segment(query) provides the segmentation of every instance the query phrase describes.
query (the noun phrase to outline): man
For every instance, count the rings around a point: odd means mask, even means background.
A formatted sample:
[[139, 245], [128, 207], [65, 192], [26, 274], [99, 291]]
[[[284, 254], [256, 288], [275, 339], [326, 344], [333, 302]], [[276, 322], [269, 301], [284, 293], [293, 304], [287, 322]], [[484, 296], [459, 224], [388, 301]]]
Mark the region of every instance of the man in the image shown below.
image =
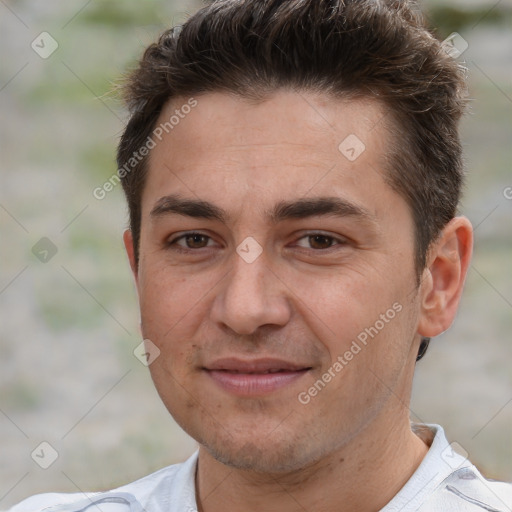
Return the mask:
[[512, 486], [485, 480], [468, 460], [452, 451], [440, 426], [410, 424], [408, 408], [416, 360], [423, 355], [430, 339], [448, 329], [456, 313], [472, 251], [472, 230], [468, 219], [456, 216], [463, 174], [457, 125], [464, 108], [463, 71], [423, 26], [417, 13], [406, 2], [353, 0], [220, 0], [200, 10], [180, 28], [171, 29], [149, 48], [124, 88], [131, 116], [118, 148], [118, 165], [130, 211], [130, 228], [123, 237], [139, 295], [143, 331], [152, 378], [170, 414], [201, 446], [186, 463], [172, 466], [106, 493], [33, 496], [12, 511], [245, 511], [506, 511], [512, 508]]

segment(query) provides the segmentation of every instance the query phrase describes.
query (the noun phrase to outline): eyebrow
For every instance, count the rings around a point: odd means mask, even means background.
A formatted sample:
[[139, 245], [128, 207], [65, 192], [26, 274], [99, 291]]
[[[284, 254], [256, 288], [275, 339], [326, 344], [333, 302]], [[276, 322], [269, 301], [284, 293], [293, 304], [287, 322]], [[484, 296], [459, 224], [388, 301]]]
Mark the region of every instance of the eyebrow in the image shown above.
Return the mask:
[[[374, 221], [376, 217], [366, 209], [345, 199], [337, 197], [319, 197], [315, 198], [302, 198], [291, 201], [282, 201], [276, 204], [271, 210], [266, 212], [266, 216], [272, 223], [276, 223], [292, 219], [303, 219], [316, 216], [355, 217], [364, 220]], [[210, 220], [216, 220], [226, 224], [230, 217], [226, 211], [207, 201], [191, 199], [184, 199], [177, 195], [170, 195], [159, 198], [149, 215], [154, 218], [173, 214]]]

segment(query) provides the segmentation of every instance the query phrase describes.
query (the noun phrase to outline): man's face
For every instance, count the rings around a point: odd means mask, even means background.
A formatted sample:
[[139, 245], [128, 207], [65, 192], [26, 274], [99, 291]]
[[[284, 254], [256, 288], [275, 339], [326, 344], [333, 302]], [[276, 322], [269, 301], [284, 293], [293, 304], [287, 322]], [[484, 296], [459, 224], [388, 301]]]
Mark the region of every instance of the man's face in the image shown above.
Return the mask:
[[168, 121], [176, 110], [187, 111], [151, 152], [148, 177], [143, 194], [139, 265], [136, 277], [141, 309], [143, 336], [157, 346], [161, 354], [149, 365], [154, 383], [167, 408], [182, 427], [220, 461], [239, 467], [271, 472], [299, 468], [345, 446], [365, 427], [391, 425], [394, 418], [407, 416], [401, 403], [407, 403], [417, 347], [419, 310], [414, 263], [414, 231], [411, 213], [404, 200], [384, 180], [388, 142], [382, 108], [374, 101], [346, 101], [317, 95], [282, 91], [257, 104], [219, 92], [196, 96], [197, 107], [179, 110], [188, 100], [175, 100], [163, 110], [159, 123]]

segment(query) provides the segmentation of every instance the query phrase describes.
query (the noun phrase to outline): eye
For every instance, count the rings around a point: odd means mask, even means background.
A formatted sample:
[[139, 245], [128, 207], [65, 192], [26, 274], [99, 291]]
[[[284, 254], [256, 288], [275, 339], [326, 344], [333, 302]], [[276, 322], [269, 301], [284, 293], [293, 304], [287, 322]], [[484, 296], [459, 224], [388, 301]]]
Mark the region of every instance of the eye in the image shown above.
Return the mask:
[[212, 245], [209, 243], [214, 241], [208, 236], [201, 233], [191, 232], [190, 233], [186, 233], [170, 241], [167, 245], [173, 246], [177, 246], [183, 249], [201, 249]]
[[342, 245], [346, 243], [344, 240], [320, 233], [316, 233], [312, 234], [309, 234], [300, 238], [296, 244], [300, 247], [317, 250], [323, 250], [328, 249], [336, 245]]

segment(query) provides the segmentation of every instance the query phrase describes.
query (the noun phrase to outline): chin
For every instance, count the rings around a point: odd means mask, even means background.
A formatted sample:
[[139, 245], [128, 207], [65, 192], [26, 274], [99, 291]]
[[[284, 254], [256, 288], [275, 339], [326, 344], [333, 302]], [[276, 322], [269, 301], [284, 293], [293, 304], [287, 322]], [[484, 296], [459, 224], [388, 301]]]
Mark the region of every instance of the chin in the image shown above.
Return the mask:
[[227, 440], [219, 436], [209, 439], [203, 439], [199, 442], [213, 458], [229, 467], [258, 473], [271, 474], [288, 473], [300, 470], [315, 462], [316, 458], [310, 440], [305, 439], [301, 441], [284, 432], [281, 439], [273, 438], [268, 435], [258, 435], [253, 432], [249, 440], [226, 436]]

